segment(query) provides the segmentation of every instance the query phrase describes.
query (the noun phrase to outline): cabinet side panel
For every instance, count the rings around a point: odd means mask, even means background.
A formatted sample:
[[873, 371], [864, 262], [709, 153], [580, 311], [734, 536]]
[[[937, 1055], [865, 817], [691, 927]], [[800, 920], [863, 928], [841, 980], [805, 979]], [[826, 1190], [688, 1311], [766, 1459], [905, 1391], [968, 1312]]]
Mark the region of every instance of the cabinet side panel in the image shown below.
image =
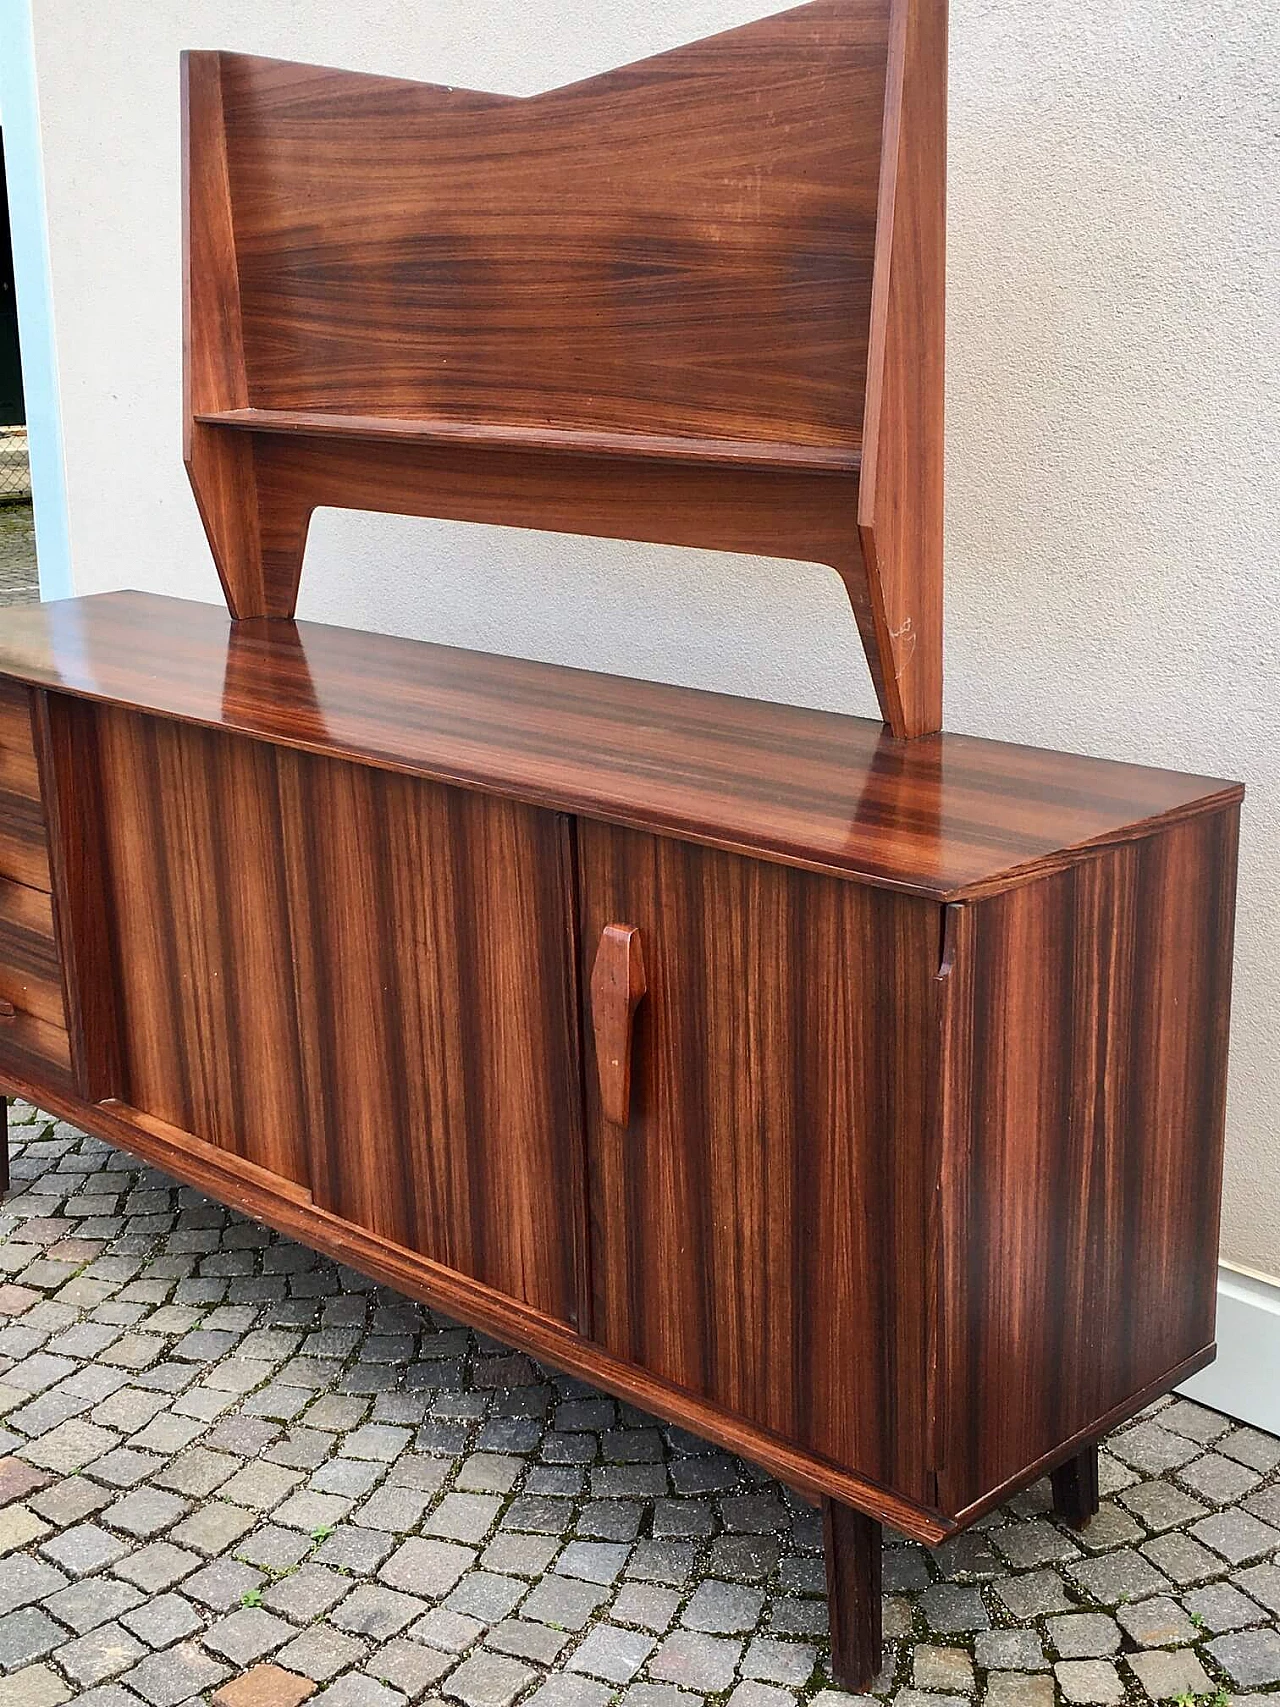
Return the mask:
[[1238, 814], [1234, 808], [1191, 820], [970, 908], [960, 931], [945, 1053], [944, 1227], [945, 1261], [943, 1507], [958, 1516], [1137, 1396], [1213, 1341]]
[[580, 831], [584, 983], [607, 923], [638, 928], [649, 989], [635, 1016], [629, 1124], [604, 1119], [591, 1028], [586, 1037], [596, 1335], [609, 1350], [828, 1459], [918, 1500], [928, 1499], [927, 1310], [932, 1160], [926, 1134], [940, 911], [930, 904], [648, 835], [584, 822]]
[[305, 1186], [307, 1173], [292, 962], [273, 748], [169, 721], [104, 706], [96, 712], [103, 795], [107, 901], [113, 919], [123, 1098], [146, 1113]]

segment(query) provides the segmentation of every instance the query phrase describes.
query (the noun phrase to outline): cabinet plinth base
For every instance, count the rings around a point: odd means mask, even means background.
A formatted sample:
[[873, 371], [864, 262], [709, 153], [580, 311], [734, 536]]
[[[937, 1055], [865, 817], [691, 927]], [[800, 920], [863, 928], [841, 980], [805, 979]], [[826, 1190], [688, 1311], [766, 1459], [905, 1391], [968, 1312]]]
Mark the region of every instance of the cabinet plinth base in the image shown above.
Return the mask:
[[829, 1499], [823, 1501], [824, 1546], [829, 1607], [832, 1678], [839, 1686], [856, 1694], [868, 1690], [882, 1667], [882, 1532], [880, 1523], [849, 1506]]
[[1094, 1443], [1050, 1473], [1054, 1512], [1076, 1530], [1083, 1530], [1099, 1509], [1098, 1446]]

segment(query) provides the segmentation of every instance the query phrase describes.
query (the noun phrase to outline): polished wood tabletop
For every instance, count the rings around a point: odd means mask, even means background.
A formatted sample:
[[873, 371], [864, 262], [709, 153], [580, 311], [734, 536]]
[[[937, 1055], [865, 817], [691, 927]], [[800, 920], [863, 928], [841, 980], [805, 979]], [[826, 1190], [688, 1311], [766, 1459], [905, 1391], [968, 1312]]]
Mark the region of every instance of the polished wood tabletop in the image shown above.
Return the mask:
[[1158, 819], [1211, 810], [1240, 799], [1243, 790], [1231, 782], [951, 734], [901, 741], [874, 721], [322, 625], [262, 619], [233, 623], [219, 606], [135, 592], [117, 592], [7, 611], [0, 639], [0, 675], [304, 750], [337, 754], [385, 768], [510, 795], [538, 805], [660, 831], [940, 900], [968, 899], [1061, 867], [1089, 849], [1129, 839]]

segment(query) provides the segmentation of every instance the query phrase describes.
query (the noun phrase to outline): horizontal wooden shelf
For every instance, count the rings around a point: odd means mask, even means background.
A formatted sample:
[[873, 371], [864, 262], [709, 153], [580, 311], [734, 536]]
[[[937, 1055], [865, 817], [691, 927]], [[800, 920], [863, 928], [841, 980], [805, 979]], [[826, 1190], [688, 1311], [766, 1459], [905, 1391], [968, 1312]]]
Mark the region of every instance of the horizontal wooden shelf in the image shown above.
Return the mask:
[[281, 435], [418, 444], [428, 447], [464, 447], [599, 458], [618, 458], [726, 468], [761, 468], [785, 472], [858, 474], [861, 463], [861, 446], [822, 446], [787, 441], [745, 440], [605, 431], [597, 429], [470, 422], [444, 418], [404, 418], [285, 409], [244, 408], [194, 413], [194, 420], [203, 425]]

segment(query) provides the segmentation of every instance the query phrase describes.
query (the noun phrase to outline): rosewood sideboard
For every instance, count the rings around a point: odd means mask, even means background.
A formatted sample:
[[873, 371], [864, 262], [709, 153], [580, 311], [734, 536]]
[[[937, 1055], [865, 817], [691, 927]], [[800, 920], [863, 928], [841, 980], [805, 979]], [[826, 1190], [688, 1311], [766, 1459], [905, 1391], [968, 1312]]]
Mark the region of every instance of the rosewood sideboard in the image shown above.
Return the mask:
[[[1239, 785], [941, 732], [941, 379], [945, 12], [940, 0], [821, 1], [530, 101], [211, 53], [186, 57], [186, 461], [230, 609], [125, 591], [6, 612], [0, 639], [0, 1091], [25, 1096], [346, 1263], [756, 1461], [823, 1508], [835, 1678], [862, 1689], [880, 1669], [880, 1525], [934, 1544], [1046, 1472], [1070, 1523], [1096, 1510], [1098, 1436], [1212, 1358]], [[308, 517], [323, 503], [768, 553], [835, 568], [848, 588], [885, 724], [294, 621]]]

